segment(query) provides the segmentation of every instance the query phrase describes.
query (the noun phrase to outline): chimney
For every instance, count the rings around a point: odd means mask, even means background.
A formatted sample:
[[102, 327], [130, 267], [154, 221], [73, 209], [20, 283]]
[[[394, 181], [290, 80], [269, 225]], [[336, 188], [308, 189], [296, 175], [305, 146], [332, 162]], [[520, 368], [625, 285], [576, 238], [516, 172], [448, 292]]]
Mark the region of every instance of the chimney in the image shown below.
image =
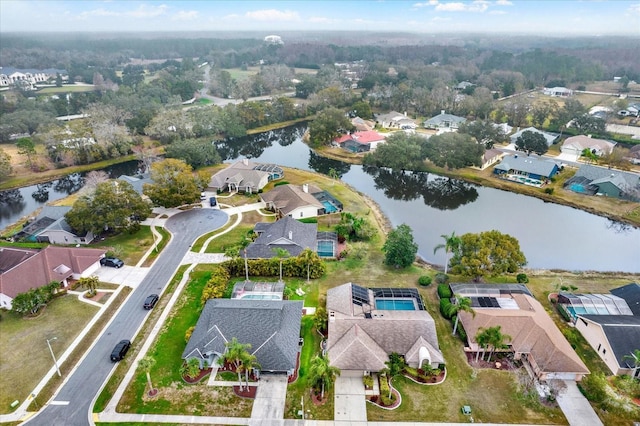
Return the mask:
[[592, 135], [590, 134], [587, 135], [588, 138], [592, 138]]
[[308, 189], [308, 184], [303, 184], [302, 187], [302, 189], [304, 193], [308, 193], [309, 191], [308, 192], [309, 187]]
[[292, 240], [293, 238], [292, 232], [290, 229], [289, 234], [289, 240]]
[[249, 162], [247, 158], [243, 158], [242, 163], [246, 166], [247, 166]]
[[442, 116], [443, 115], [445, 114], [445, 110], [443, 108], [441, 111]]
[[406, 117], [407, 117], [407, 113], [405, 110], [404, 115]]

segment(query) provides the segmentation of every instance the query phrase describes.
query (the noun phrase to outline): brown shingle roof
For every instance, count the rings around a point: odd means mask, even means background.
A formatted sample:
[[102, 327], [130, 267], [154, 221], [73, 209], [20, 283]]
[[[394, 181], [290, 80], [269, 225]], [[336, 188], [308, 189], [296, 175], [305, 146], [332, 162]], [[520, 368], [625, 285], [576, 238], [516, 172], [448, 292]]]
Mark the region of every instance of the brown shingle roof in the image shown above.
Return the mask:
[[539, 302], [530, 296], [522, 294], [514, 294], [510, 296], [515, 300], [520, 309], [474, 308], [475, 316], [465, 312], [460, 313], [460, 319], [469, 338], [472, 349], [478, 349], [474, 337], [480, 328], [487, 328], [500, 325], [502, 333], [511, 336], [511, 341], [506, 342], [512, 345], [514, 352], [530, 354], [543, 372], [564, 372], [588, 374], [589, 371]]
[[288, 184], [274, 187], [273, 189], [261, 195], [261, 198], [267, 203], [271, 203], [286, 216], [297, 208], [308, 206], [312, 206], [321, 209], [324, 205], [311, 194], [319, 192], [322, 190], [312, 185], [308, 185], [308, 192], [305, 192], [302, 187], [296, 185]]

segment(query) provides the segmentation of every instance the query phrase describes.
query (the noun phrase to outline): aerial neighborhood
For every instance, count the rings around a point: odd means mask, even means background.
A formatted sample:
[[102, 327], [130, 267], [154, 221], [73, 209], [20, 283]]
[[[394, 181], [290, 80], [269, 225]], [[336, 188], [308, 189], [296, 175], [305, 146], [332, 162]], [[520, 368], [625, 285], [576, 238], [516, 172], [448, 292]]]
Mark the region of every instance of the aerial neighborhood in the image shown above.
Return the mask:
[[[488, 37], [479, 41], [458, 35], [436, 41], [423, 35], [380, 31], [358, 39], [327, 31], [210, 35], [89, 36], [85, 41], [17, 32], [3, 35], [0, 53], [0, 423], [45, 425], [138, 423], [279, 424], [287, 420], [359, 424], [370, 422], [613, 425], [632, 425], [640, 419], [640, 275], [640, 67], [623, 59], [634, 49], [601, 41]], [[414, 13], [455, 3], [414, 4]], [[511, 1], [482, 6], [496, 10]], [[121, 15], [125, 21], [148, 9]]]

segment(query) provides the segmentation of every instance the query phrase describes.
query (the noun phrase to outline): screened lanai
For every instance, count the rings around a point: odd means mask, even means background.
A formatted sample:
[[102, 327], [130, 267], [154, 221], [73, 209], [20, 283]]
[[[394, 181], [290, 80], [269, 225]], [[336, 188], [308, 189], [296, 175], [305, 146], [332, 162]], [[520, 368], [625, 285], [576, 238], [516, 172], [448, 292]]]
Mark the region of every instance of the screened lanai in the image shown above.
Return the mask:
[[610, 294], [577, 294], [560, 292], [558, 296], [558, 303], [562, 304], [575, 322], [578, 315], [634, 315], [625, 300], [617, 296]]

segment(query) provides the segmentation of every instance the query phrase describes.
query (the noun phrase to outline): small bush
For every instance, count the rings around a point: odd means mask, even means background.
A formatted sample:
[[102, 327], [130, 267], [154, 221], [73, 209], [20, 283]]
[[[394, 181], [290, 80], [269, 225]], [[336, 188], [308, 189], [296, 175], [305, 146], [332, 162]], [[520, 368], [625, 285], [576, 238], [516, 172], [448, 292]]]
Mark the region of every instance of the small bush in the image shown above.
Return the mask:
[[367, 388], [372, 388], [373, 386], [373, 377], [371, 376], [363, 376], [363, 385]]
[[432, 279], [431, 276], [425, 275], [418, 277], [418, 284], [422, 286], [428, 286], [432, 283]]
[[570, 315], [567, 312], [560, 303], [559, 305], [555, 305], [557, 306], [557, 310], [560, 315], [564, 320], [568, 322], [571, 321]]
[[[437, 290], [438, 294], [441, 299], [448, 299], [452, 297], [453, 296], [452, 292], [447, 284], [439, 284]], [[436, 276], [436, 280], [437, 282], [437, 278]]]
[[275, 187], [283, 185], [287, 185], [290, 183], [287, 181], [279, 181], [274, 184], [274, 188]]
[[519, 273], [518, 275], [517, 273], [516, 279], [518, 283], [527, 283], [529, 282], [528, 277], [525, 273]]
[[191, 326], [190, 329], [189, 327], [185, 333], [185, 341], [188, 343], [195, 328], [195, 326]]
[[552, 187], [549, 187], [545, 188], [544, 192], [547, 194], [552, 195], [554, 191], [554, 188]]
[[441, 284], [445, 284], [449, 282], [449, 277], [447, 274], [439, 272], [440, 273], [437, 273], [435, 277], [436, 283]]
[[608, 386], [607, 381], [603, 373], [592, 373], [583, 377], [582, 381], [579, 384], [580, 389], [587, 399], [592, 402], [599, 403], [604, 401], [607, 397], [607, 388]]
[[440, 299], [440, 312], [444, 318], [449, 319], [451, 319], [451, 316], [447, 314], [448, 310], [448, 308], [451, 304], [450, 300], [446, 298], [442, 298], [444, 299]]
[[460, 338], [463, 342], [467, 342], [467, 334], [461, 322], [458, 323], [457, 333]]
[[388, 396], [389, 392], [389, 385], [388, 381], [387, 376], [383, 375], [379, 376], [379, 385], [381, 397], [383, 395]]

